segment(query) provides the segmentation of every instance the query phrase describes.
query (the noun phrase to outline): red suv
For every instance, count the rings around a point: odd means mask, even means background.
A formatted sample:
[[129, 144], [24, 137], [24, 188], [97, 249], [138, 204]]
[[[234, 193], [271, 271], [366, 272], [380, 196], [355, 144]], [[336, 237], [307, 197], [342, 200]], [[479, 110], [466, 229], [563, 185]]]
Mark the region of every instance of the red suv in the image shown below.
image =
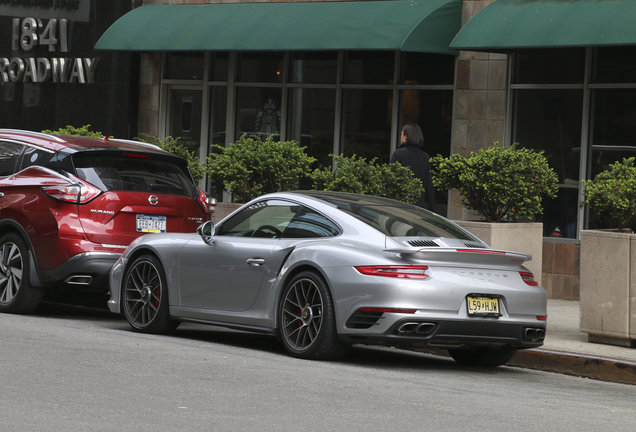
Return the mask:
[[136, 238], [145, 233], [166, 232], [194, 232], [201, 223], [210, 219], [215, 203], [196, 184], [184, 160], [149, 144], [125, 140], [46, 134], [25, 131], [0, 129], [0, 312], [25, 313], [33, 311], [41, 301], [46, 288], [74, 286], [90, 292], [107, 292], [109, 271], [124, 249]]

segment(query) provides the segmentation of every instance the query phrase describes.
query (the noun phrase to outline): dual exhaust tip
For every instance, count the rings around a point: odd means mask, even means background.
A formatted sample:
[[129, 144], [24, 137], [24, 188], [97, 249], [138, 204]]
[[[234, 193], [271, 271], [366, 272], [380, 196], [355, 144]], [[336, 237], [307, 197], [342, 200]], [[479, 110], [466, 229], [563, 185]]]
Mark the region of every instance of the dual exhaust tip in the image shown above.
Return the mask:
[[433, 323], [424, 323], [412, 322], [408, 322], [401, 325], [398, 330], [398, 334], [414, 334], [425, 335], [430, 334], [434, 330], [436, 325]]
[[546, 333], [544, 329], [540, 328], [526, 328], [524, 332], [524, 335], [525, 339], [532, 342], [543, 341], [545, 338]]

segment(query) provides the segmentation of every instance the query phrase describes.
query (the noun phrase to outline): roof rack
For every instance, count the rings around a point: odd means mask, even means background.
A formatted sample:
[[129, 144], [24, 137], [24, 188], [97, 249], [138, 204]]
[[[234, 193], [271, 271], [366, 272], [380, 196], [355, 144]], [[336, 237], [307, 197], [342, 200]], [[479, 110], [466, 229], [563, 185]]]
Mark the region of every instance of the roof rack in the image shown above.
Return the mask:
[[0, 133], [17, 133], [38, 137], [43, 137], [54, 140], [58, 142], [63, 142], [61, 143], [67, 142], [61, 138], [60, 137], [53, 134], [49, 134], [38, 132], [30, 131], [15, 129], [0, 129]]

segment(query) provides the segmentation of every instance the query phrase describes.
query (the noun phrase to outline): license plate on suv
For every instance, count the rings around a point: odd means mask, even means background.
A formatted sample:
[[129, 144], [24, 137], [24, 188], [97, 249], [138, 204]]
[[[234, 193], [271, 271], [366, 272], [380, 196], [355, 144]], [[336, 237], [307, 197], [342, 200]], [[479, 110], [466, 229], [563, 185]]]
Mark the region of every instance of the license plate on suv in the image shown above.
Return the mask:
[[477, 316], [501, 316], [500, 310], [499, 299], [498, 297], [492, 297], [475, 294], [471, 294], [466, 297], [468, 315]]
[[136, 214], [136, 232], [153, 233], [165, 233], [167, 224], [166, 220], [166, 216], [158, 216], [152, 215]]

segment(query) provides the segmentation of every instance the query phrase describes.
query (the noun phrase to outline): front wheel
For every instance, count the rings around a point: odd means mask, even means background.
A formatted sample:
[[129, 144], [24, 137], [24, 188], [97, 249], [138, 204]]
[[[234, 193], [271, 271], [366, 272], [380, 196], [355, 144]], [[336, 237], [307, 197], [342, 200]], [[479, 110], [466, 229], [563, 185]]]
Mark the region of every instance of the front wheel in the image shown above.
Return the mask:
[[0, 312], [22, 314], [33, 312], [41, 302], [45, 289], [32, 287], [29, 281], [29, 270], [28, 249], [23, 239], [18, 235], [14, 233], [8, 233], [0, 238]]
[[505, 364], [512, 359], [516, 352], [516, 350], [508, 347], [492, 348], [488, 347], [477, 347], [479, 348], [459, 349], [449, 349], [448, 351], [451, 357], [458, 363], [467, 366], [496, 367]]
[[142, 255], [134, 260], [126, 273], [122, 290], [122, 295], [124, 315], [133, 329], [140, 332], [156, 334], [166, 334], [175, 330], [180, 323], [170, 316], [169, 312], [168, 291], [165, 273], [159, 260], [151, 255]]
[[298, 274], [290, 281], [284, 289], [279, 309], [279, 315], [280, 335], [287, 351], [296, 358], [325, 360], [342, 358], [348, 351], [350, 346], [339, 339], [336, 329], [335, 314], [330, 292], [325, 281], [317, 273], [306, 271]]

